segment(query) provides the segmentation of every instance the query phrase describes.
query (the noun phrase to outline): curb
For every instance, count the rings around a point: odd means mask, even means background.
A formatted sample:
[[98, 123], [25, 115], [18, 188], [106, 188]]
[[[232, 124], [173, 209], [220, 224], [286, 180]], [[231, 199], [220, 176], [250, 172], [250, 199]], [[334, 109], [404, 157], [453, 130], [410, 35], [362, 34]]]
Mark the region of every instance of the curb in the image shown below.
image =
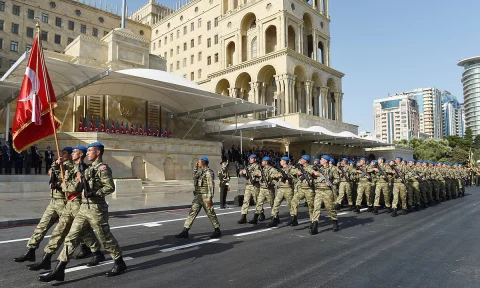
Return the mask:
[[[119, 216], [133, 214], [137, 214], [155, 212], [174, 210], [183, 209], [187, 209], [191, 207], [191, 203], [186, 205], [180, 205], [160, 207], [146, 208], [135, 209], [109, 212], [109, 216]], [[0, 229], [13, 228], [12, 226], [33, 225], [38, 224], [41, 218], [32, 218], [28, 219], [10, 220], [4, 221], [0, 221]], [[233, 204], [235, 201], [227, 201], [227, 204]], [[219, 205], [221, 202], [214, 202], [214, 205]]]

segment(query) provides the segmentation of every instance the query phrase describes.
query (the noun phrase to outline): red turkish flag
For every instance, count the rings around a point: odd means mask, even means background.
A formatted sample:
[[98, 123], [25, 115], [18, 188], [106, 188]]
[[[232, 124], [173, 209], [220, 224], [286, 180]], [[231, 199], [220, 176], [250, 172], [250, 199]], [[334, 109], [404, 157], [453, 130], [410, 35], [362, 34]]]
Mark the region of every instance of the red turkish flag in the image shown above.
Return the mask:
[[[62, 124], [54, 115], [53, 109], [57, 106], [55, 94], [45, 63], [41, 46], [37, 37], [34, 41], [30, 54], [25, 74], [20, 91], [12, 130], [13, 147], [18, 153], [28, 148], [32, 145], [54, 134], [53, 124], [57, 130]], [[51, 103], [53, 116], [50, 112], [50, 103]]]

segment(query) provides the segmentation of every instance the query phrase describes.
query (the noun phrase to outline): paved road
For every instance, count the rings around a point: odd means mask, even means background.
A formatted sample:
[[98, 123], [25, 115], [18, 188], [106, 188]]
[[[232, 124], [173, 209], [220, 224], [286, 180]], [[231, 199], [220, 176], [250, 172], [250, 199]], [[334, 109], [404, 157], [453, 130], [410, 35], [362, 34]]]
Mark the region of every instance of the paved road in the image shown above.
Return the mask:
[[[313, 237], [308, 234], [308, 222], [293, 228], [282, 223], [277, 229], [266, 229], [266, 222], [256, 226], [235, 224], [239, 217], [238, 208], [217, 211], [224, 235], [219, 241], [206, 242], [213, 229], [207, 217], [199, 218], [194, 224], [189, 240], [180, 240], [172, 237], [181, 231], [187, 210], [183, 210], [117, 217], [111, 219], [112, 230], [122, 247], [130, 270], [120, 276], [108, 279], [103, 276], [112, 264], [86, 269], [82, 264], [89, 260], [72, 260], [68, 267], [75, 267], [75, 271], [69, 270], [65, 282], [58, 282], [54, 285], [72, 287], [287, 287], [480, 287], [480, 188], [468, 188], [467, 197], [449, 201], [422, 211], [394, 218], [384, 213], [377, 216], [364, 212], [359, 215], [343, 210], [340, 219], [340, 232], [331, 232], [331, 221], [322, 214], [319, 234]], [[11, 260], [24, 251], [26, 240], [34, 230], [32, 226], [0, 229], [0, 287], [50, 287], [52, 284], [36, 282], [39, 273], [27, 270], [25, 264], [15, 263]], [[306, 219], [306, 208], [301, 207], [300, 218]], [[285, 217], [288, 211], [283, 206], [281, 212]], [[195, 245], [182, 249], [177, 249], [186, 244]], [[41, 257], [41, 251], [37, 250], [37, 258]]]

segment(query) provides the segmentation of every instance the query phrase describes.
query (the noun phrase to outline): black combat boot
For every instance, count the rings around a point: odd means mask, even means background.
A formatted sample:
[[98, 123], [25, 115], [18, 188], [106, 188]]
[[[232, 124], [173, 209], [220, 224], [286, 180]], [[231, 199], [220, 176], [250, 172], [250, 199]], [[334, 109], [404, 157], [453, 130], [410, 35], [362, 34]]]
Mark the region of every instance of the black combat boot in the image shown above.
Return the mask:
[[355, 207], [352, 205], [350, 205], [348, 211], [354, 211]]
[[386, 210], [387, 213], [391, 213], [392, 211], [391, 207], [387, 207]]
[[54, 270], [49, 273], [45, 275], [40, 275], [38, 279], [39, 281], [44, 282], [50, 282], [55, 280], [58, 281], [64, 281], [65, 274], [65, 270], [67, 263], [68, 262], [63, 262], [59, 261], [56, 266]]
[[92, 252], [89, 247], [85, 244], [81, 244], [79, 253], [75, 256], [75, 259], [83, 259], [89, 257], [92, 253]]
[[378, 207], [375, 207], [373, 210], [373, 214], [376, 215], [378, 215], [379, 214], [378, 209]]
[[338, 211], [341, 209], [341, 205], [340, 204], [336, 204], [335, 206], [335, 210]]
[[359, 214], [361, 213], [360, 208], [361, 207], [357, 205], [354, 211], [355, 212]]
[[371, 206], [369, 206], [367, 210], [367, 212], [371, 212], [375, 209]]
[[215, 228], [215, 229], [212, 235], [210, 235], [211, 240], [212, 239], [216, 239], [221, 237], [221, 232], [219, 228]]
[[52, 254], [45, 253], [40, 262], [34, 264], [28, 265], [26, 266], [29, 267], [29, 270], [34, 271], [38, 271], [42, 269], [47, 270], [51, 269], [51, 260]]
[[397, 210], [398, 209], [394, 208], [392, 213], [391, 214], [392, 217], [397, 217], [398, 216], [397, 211]]
[[185, 228], [184, 228], [182, 232], [174, 237], [177, 238], [184, 238], [188, 239], [189, 237], [189, 232], [188, 234], [189, 229]]
[[420, 204], [415, 204], [415, 211], [420, 211]]
[[86, 265], [87, 267], [91, 267], [96, 266], [101, 262], [105, 261], [105, 257], [103, 253], [101, 251], [97, 251], [93, 253], [93, 257], [91, 259]]
[[243, 224], [247, 223], [246, 216], [246, 214], [242, 214], [241, 217], [242, 218], [238, 221], [236, 222], [239, 224]]
[[407, 215], [409, 213], [408, 210], [404, 209], [402, 209], [402, 211], [401, 215]]
[[298, 223], [297, 216], [292, 216], [291, 220], [286, 223], [287, 225], [292, 226], [298, 226]]
[[306, 200], [303, 205], [303, 207], [308, 207], [308, 203]]
[[[122, 257], [119, 258], [114, 260], [114, 265], [110, 271], [106, 272], [106, 277], [111, 277], [119, 275], [127, 269], [127, 267]], [[188, 235], [188, 230], [187, 233]]]
[[254, 214], [254, 218], [247, 223], [257, 225], [258, 223], [258, 219], [260, 214]]
[[339, 231], [339, 229], [338, 220], [333, 220], [333, 232], [335, 232]]
[[427, 202], [423, 203], [423, 208], [426, 209], [428, 208], [428, 204], [426, 203]]
[[266, 218], [264, 213], [262, 212], [259, 216], [258, 221], [260, 221], [260, 222], [265, 220]]
[[318, 234], [318, 222], [316, 221], [315, 220], [312, 224], [312, 226], [310, 230], [310, 235], [314, 235]]
[[35, 254], [36, 249], [34, 248], [28, 248], [24, 254], [19, 257], [15, 258], [14, 257], [14, 262], [27, 262], [25, 261], [35, 262], [36, 259]]
[[409, 205], [407, 207], [408, 212], [413, 212], [413, 207]]
[[277, 217], [273, 217], [270, 223], [267, 224], [267, 227], [277, 227], [280, 222], [279, 218]]

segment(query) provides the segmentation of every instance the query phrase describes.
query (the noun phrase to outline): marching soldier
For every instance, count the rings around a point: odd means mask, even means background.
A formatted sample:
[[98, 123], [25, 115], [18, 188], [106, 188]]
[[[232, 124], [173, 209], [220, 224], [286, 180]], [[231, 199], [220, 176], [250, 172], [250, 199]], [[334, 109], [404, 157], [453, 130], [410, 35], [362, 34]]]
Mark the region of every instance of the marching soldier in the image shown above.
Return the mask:
[[275, 193], [275, 185], [278, 180], [282, 178], [282, 174], [270, 165], [271, 161], [270, 157], [264, 157], [261, 164], [263, 168], [260, 168], [259, 174], [256, 176], [260, 177], [260, 193], [257, 199], [256, 208], [255, 214], [253, 219], [248, 222], [251, 224], [258, 224], [258, 220], [259, 216], [263, 213], [263, 204], [266, 199], [272, 208], [273, 206], [273, 201]]
[[416, 211], [420, 211], [420, 188], [419, 177], [416, 172], [416, 168], [415, 165], [416, 161], [414, 159], [410, 159], [408, 163], [407, 170], [407, 178], [406, 176], [407, 182], [408, 208], [409, 212], [413, 212], [413, 205], [415, 205], [415, 209]]
[[395, 157], [395, 164], [391, 166], [392, 168], [392, 174], [394, 179], [393, 192], [393, 200], [392, 205], [393, 211], [391, 215], [393, 217], [397, 217], [397, 208], [399, 197], [402, 203], [402, 214], [405, 215], [407, 214], [407, 201], [406, 180], [405, 175], [406, 171], [406, 167], [402, 163], [404, 159], [400, 156]]
[[441, 201], [443, 202], [447, 200], [446, 197], [446, 174], [444, 173], [443, 164], [444, 163], [439, 162], [437, 165], [436, 170], [439, 183], [439, 190]]
[[352, 168], [348, 164], [348, 158], [343, 158], [341, 163], [338, 169], [340, 176], [339, 190], [339, 195], [336, 201], [336, 205], [335, 209], [340, 210], [344, 196], [345, 194], [347, 199], [349, 207], [349, 211], [352, 211], [354, 209], [352, 195], [352, 181], [351, 177], [352, 173]]
[[[52, 198], [33, 234], [27, 244], [27, 251], [21, 256], [13, 259], [16, 262], [24, 262], [26, 261], [35, 262], [35, 252], [36, 250], [48, 231], [60, 217], [65, 207], [66, 201], [65, 195], [61, 189], [60, 164], [54, 163], [48, 173], [50, 177], [51, 198]], [[63, 165], [65, 170], [71, 170], [73, 167], [73, 163], [71, 160], [72, 147], [65, 147], [62, 151], [62, 156], [61, 154]]]
[[230, 179], [228, 172], [228, 163], [229, 162], [225, 161], [221, 163], [221, 168], [218, 172], [220, 193], [220, 209], [225, 209], [226, 207], [226, 202], [227, 192], [229, 191]]
[[[249, 156], [249, 165], [244, 169], [241, 172], [242, 175], [247, 178], [247, 184], [245, 190], [244, 199], [241, 211], [241, 218], [238, 222], [238, 224], [243, 224], [247, 223], [246, 218], [247, 213], [248, 215], [248, 209], [250, 205], [250, 201], [252, 198], [256, 205], [260, 189], [259, 182], [259, 177], [257, 176], [260, 168], [257, 162], [257, 155], [253, 154]], [[262, 210], [263, 217], [260, 217], [264, 219], [264, 215]], [[260, 221], [264, 221], [261, 218]]]
[[428, 163], [430, 174], [431, 183], [432, 189], [432, 197], [434, 201], [438, 204], [442, 203], [441, 202], [440, 200], [441, 198], [441, 187], [439, 175], [437, 171], [436, 164], [434, 161]]
[[290, 159], [287, 157], [282, 157], [280, 163], [282, 171], [282, 176], [281, 181], [278, 182], [278, 187], [277, 192], [272, 209], [272, 218], [271, 222], [266, 226], [271, 227], [276, 227], [280, 222], [278, 214], [279, 214], [279, 208], [283, 200], [285, 199], [288, 208], [291, 209], [291, 204], [294, 193], [294, 187], [297, 181], [297, 169], [290, 165]]
[[339, 175], [336, 167], [329, 166], [329, 160], [331, 163], [333, 159], [327, 155], [322, 155], [320, 159], [320, 166], [316, 171], [310, 166], [305, 167], [305, 172], [309, 173], [313, 176], [315, 184], [315, 191], [314, 206], [312, 227], [309, 234], [314, 235], [318, 234], [318, 223], [320, 216], [321, 206], [323, 202], [327, 210], [333, 223], [333, 232], [339, 231], [338, 220], [334, 207], [334, 203], [335, 199], [333, 190], [335, 185], [339, 182]]
[[[109, 166], [103, 162], [102, 158], [104, 153], [104, 145], [98, 142], [88, 144], [87, 159], [93, 163], [84, 171], [84, 180], [88, 184], [82, 195], [83, 199], [80, 209], [75, 217], [69, 232], [67, 236], [61, 253], [58, 258], [58, 263], [54, 270], [48, 274], [39, 276], [39, 281], [44, 282], [50, 282], [54, 280], [60, 281], [64, 281], [65, 270], [71, 255], [74, 251], [78, 244], [78, 238], [83, 229], [88, 225], [92, 226], [97, 238], [105, 249], [109, 252], [114, 261], [114, 265], [112, 269], [106, 273], [107, 277], [115, 276], [120, 274], [127, 269], [127, 267], [122, 257], [122, 253], [119, 245], [117, 241], [111, 233], [108, 221], [108, 205], [104, 198], [115, 191], [115, 186], [113, 181], [112, 172]], [[80, 186], [82, 181], [80, 173], [77, 173], [77, 182]]]
[[[65, 183], [62, 183], [62, 191], [67, 195], [67, 203], [63, 211], [58, 223], [53, 231], [48, 243], [44, 250], [45, 254], [40, 262], [28, 266], [30, 270], [37, 271], [43, 269], [51, 269], [51, 258], [56, 252], [67, 235], [70, 229], [76, 215], [80, 209], [81, 203], [81, 192], [83, 187], [79, 187], [77, 180], [77, 173], [81, 173], [86, 167], [82, 160], [86, 157], [87, 148], [83, 146], [78, 146], [73, 149], [71, 156], [72, 160], [63, 161], [59, 158], [54, 164], [59, 165], [63, 164], [65, 168]], [[89, 248], [89, 252], [93, 250], [94, 256], [87, 266], [90, 267], [95, 266], [106, 259], [101, 251], [101, 247], [94, 234], [90, 226], [87, 226], [80, 237], [86, 244]], [[79, 165], [84, 165], [81, 170]], [[70, 163], [73, 159], [73, 165]]]
[[362, 198], [364, 194], [366, 199], [368, 208], [368, 213], [373, 211], [371, 200], [371, 184], [372, 178], [371, 173], [375, 170], [370, 166], [366, 166], [366, 160], [363, 156], [359, 162], [359, 164], [355, 172], [359, 175], [359, 181], [357, 191], [356, 207], [355, 212], [360, 214], [360, 207], [362, 204]]
[[389, 190], [389, 175], [391, 175], [391, 168], [384, 164], [385, 159], [383, 157], [379, 157], [377, 167], [373, 169], [375, 169], [377, 180], [375, 192], [374, 209], [373, 213], [378, 216], [378, 209], [380, 206], [380, 198], [383, 193], [385, 205], [387, 208], [387, 213], [391, 213], [391, 208]]
[[188, 216], [185, 222], [183, 231], [174, 237], [179, 238], [188, 238], [189, 236], [188, 232], [193, 224], [195, 219], [202, 208], [204, 209], [214, 228], [214, 232], [209, 238], [220, 238], [221, 236], [220, 225], [216, 216], [213, 205], [214, 188], [213, 175], [213, 171], [208, 167], [209, 161], [207, 157], [203, 156], [198, 161], [193, 171], [194, 184], [195, 188], [194, 195], [194, 199]]
[[310, 167], [309, 163], [311, 159], [309, 155], [303, 155], [299, 161], [297, 173], [299, 177], [298, 185], [299, 185], [297, 192], [295, 193], [291, 203], [291, 207], [290, 211], [291, 219], [286, 225], [297, 226], [298, 224], [297, 216], [298, 212], [298, 207], [299, 201], [305, 199], [308, 204], [309, 215], [310, 217], [311, 223], [313, 223], [314, 193], [312, 189], [313, 182], [310, 176], [306, 171], [305, 168]]

